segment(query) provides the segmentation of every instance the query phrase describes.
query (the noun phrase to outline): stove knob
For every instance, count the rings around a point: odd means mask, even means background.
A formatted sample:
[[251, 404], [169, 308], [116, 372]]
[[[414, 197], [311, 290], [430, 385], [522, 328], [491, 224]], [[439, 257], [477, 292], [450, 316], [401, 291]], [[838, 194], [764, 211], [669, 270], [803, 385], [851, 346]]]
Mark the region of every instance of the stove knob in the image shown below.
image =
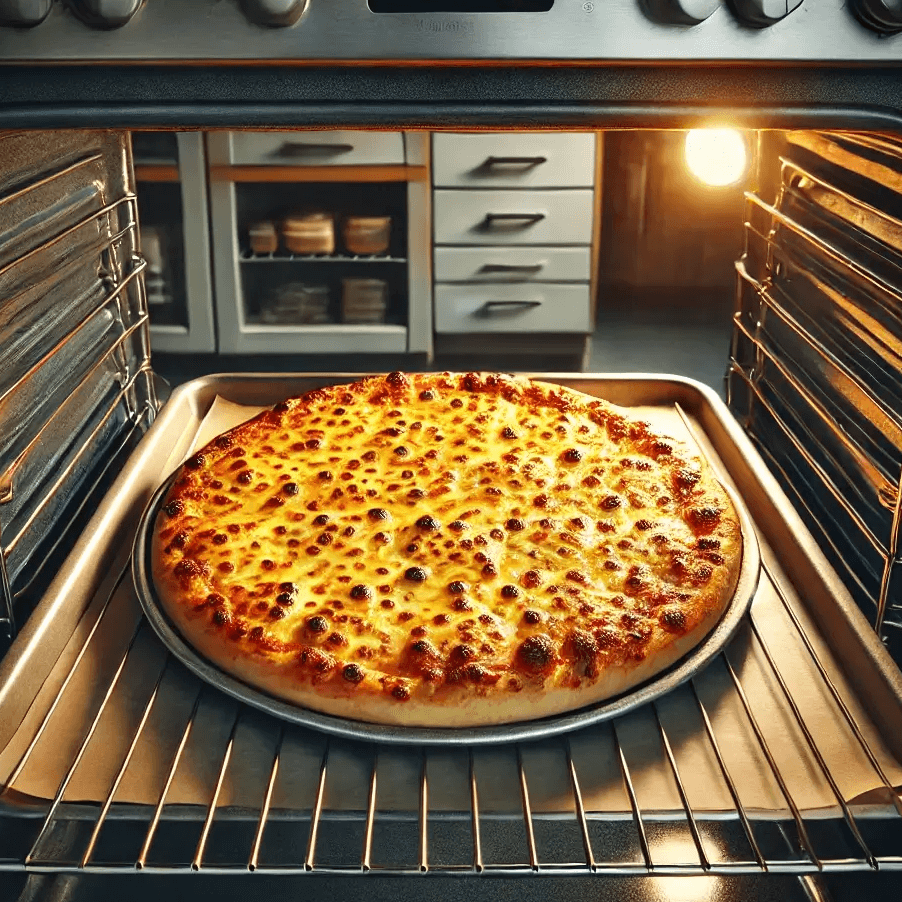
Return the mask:
[[287, 27], [296, 24], [307, 6], [307, 0], [241, 0], [241, 4], [247, 18], [257, 24], [270, 27]]
[[902, 0], [853, 0], [852, 9], [861, 22], [873, 30], [883, 34], [894, 34], [902, 31]]
[[643, 11], [650, 20], [663, 24], [682, 25], [696, 25], [701, 23], [721, 6], [721, 0], [640, 0]]
[[731, 0], [733, 10], [742, 23], [754, 27], [762, 28], [776, 24], [802, 5], [803, 0]]
[[101, 29], [115, 29], [123, 26], [131, 20], [142, 4], [144, 0], [78, 0], [73, 3], [76, 15], [91, 27]]
[[52, 5], [52, 0], [0, 0], [0, 25], [4, 25], [20, 27], [32, 27], [41, 23], [49, 13]]

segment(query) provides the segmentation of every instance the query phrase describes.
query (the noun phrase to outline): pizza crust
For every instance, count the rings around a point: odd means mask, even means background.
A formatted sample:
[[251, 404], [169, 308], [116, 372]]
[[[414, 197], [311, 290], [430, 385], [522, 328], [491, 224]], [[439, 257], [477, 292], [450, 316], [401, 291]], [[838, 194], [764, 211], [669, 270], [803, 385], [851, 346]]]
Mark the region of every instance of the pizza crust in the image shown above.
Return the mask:
[[328, 715], [377, 724], [429, 728], [468, 728], [524, 722], [559, 715], [615, 698], [663, 673], [701, 643], [716, 625], [721, 616], [712, 614], [698, 631], [673, 641], [634, 667], [612, 667], [605, 671], [605, 678], [575, 693], [573, 689], [542, 685], [532, 687], [513, 695], [482, 696], [460, 691], [435, 694], [414, 695], [403, 705], [379, 692], [366, 693], [363, 697], [356, 690], [334, 691], [343, 687], [330, 685], [328, 691], [296, 681], [291, 672], [291, 667], [264, 657], [249, 656], [223, 646], [217, 633], [198, 627], [187, 627], [183, 621], [179, 631], [201, 656], [235, 678], [279, 700]]
[[[613, 406], [562, 387], [485, 374], [401, 376], [403, 393], [382, 377], [311, 393], [266, 412], [212, 442], [186, 464], [168, 494], [155, 526], [152, 550], [152, 576], [164, 609], [185, 640], [220, 669], [279, 699], [323, 713], [375, 723], [423, 727], [475, 727], [544, 718], [613, 698], [665, 671], [706, 637], [732, 600], [740, 570], [742, 547], [738, 516], [726, 492], [703, 462]], [[601, 447], [615, 450], [598, 472], [633, 463], [597, 486], [591, 484], [557, 507], [526, 507], [521, 459], [512, 477], [491, 482], [503, 493], [477, 505], [480, 481], [466, 478], [474, 463], [462, 468], [458, 491], [442, 492], [441, 469], [450, 470], [453, 455], [433, 456], [432, 489], [421, 499], [399, 501], [402, 473], [414, 471], [394, 460], [372, 475], [377, 497], [309, 510], [323, 483], [357, 484], [303, 470], [334, 458], [333, 477], [394, 422], [426, 424], [429, 405], [418, 401], [423, 391], [473, 408], [458, 426], [463, 435], [488, 401], [518, 414], [516, 433], [537, 416], [539, 436], [551, 431], [552, 471], [587, 473], [582, 461], [559, 458], [607, 433]], [[430, 583], [474, 568], [450, 557], [473, 540], [460, 535], [485, 537], [480, 554], [503, 569], [479, 583], [467, 579], [466, 607], [455, 609], [461, 594], [437, 592]], [[434, 417], [441, 429], [420, 447], [408, 429], [378, 448], [384, 458], [401, 439], [408, 445], [405, 461], [422, 449], [457, 440], [446, 405]], [[335, 436], [310, 449], [311, 422], [347, 409], [351, 451]], [[674, 514], [648, 527], [644, 503], [680, 484], [681, 472], [688, 487]], [[265, 459], [293, 464], [295, 493], [278, 492], [277, 470], [265, 471]], [[237, 587], [220, 568], [239, 537], [243, 548]], [[578, 567], [552, 572], [561, 541], [571, 542]], [[367, 550], [353, 560], [364, 582], [350, 586], [343, 569], [360, 540]], [[496, 526], [502, 508], [505, 515], [517, 510], [528, 527], [515, 530]], [[292, 585], [291, 599], [276, 621], [270, 619], [280, 587]], [[544, 583], [524, 591], [530, 566], [538, 559]], [[633, 528], [610, 535], [604, 514], [613, 513]], [[552, 430], [562, 409], [570, 420], [565, 442]], [[276, 551], [300, 534], [295, 556], [277, 560]], [[406, 578], [414, 562], [425, 563], [423, 586]], [[592, 569], [602, 556], [618, 561], [619, 570]], [[586, 526], [562, 528], [558, 520], [574, 513]], [[503, 442], [479, 466], [505, 459]], [[416, 643], [429, 645], [425, 663], [411, 653]], [[610, 509], [610, 487], [616, 483], [622, 503]], [[338, 541], [354, 516], [354, 539]], [[373, 510], [389, 510], [385, 522], [364, 515]], [[366, 466], [342, 471], [357, 481]], [[653, 587], [666, 560], [677, 561]], [[475, 657], [454, 661], [462, 645]], [[242, 486], [239, 476], [251, 469], [255, 478]], [[555, 530], [533, 527], [533, 522], [555, 522]], [[574, 441], [587, 422], [595, 431]], [[520, 593], [505, 600], [504, 591], [520, 586]], [[310, 632], [315, 616], [327, 626]], [[658, 553], [670, 543], [670, 559]], [[525, 623], [530, 611], [542, 619]], [[258, 499], [249, 493], [264, 483]], [[376, 636], [382, 653], [372, 653]]]

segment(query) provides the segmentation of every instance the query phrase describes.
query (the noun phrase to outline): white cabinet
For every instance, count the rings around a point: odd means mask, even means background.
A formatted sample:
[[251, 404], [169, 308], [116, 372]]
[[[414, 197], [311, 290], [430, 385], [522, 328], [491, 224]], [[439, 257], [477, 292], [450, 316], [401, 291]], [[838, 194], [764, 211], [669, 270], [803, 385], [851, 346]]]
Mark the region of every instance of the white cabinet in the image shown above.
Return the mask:
[[212, 352], [216, 350], [209, 235], [207, 225], [207, 178], [203, 132], [165, 133], [138, 133], [132, 135], [142, 253], [147, 262], [145, 281], [150, 318], [150, 334], [153, 351], [181, 353]]
[[301, 166], [320, 165], [337, 166], [403, 164], [405, 160], [405, 141], [402, 132], [378, 132], [334, 130], [328, 131], [293, 132], [272, 131], [262, 132], [243, 131], [226, 133], [228, 162], [237, 165]]
[[588, 283], [591, 276], [591, 249], [587, 247], [496, 247], [437, 247], [434, 254], [435, 266], [435, 278], [437, 282], [485, 282], [501, 284], [513, 282], [569, 282]]
[[[473, 349], [497, 350], [500, 336], [527, 336], [538, 354], [542, 350], [540, 335], [553, 336], [558, 343], [569, 336], [575, 347], [586, 347], [587, 335], [592, 332], [593, 297], [597, 259], [597, 233], [600, 137], [591, 133], [524, 133], [434, 134], [433, 141], [434, 304], [437, 339], [445, 335], [458, 350], [463, 336], [471, 337]], [[525, 339], [514, 346], [522, 349]]]
[[594, 187], [596, 137], [591, 133], [522, 133], [436, 134], [433, 140], [434, 164], [434, 184], [438, 187], [469, 188], [541, 188]]
[[435, 296], [437, 331], [447, 333], [484, 333], [515, 332], [556, 333], [585, 333], [591, 331], [588, 285], [573, 285], [533, 283], [520, 285], [488, 285], [484, 284], [464, 285], [437, 284]]
[[[379, 353], [432, 355], [432, 329], [428, 136], [420, 133], [336, 131], [290, 131], [282, 132], [221, 132], [208, 134], [208, 148], [214, 268], [220, 353], [374, 354]], [[335, 250], [329, 254], [294, 253], [287, 247], [281, 230], [284, 218], [314, 211], [330, 215], [334, 222]], [[360, 217], [390, 217], [391, 231], [388, 247], [378, 254], [362, 255], [351, 252], [344, 244], [341, 227], [347, 218]], [[385, 311], [374, 318], [380, 321], [354, 322], [347, 303], [348, 281], [363, 279], [380, 286], [386, 298]], [[275, 251], [261, 252], [250, 247], [249, 228], [257, 222], [271, 223], [279, 237]]]
[[[601, 145], [599, 134], [555, 132], [441, 133], [340, 130], [268, 130], [154, 135], [152, 140], [178, 145], [170, 166], [137, 161], [142, 220], [148, 227], [145, 256], [156, 261], [168, 240], [153, 220], [153, 199], [166, 193], [168, 208], [178, 209], [185, 302], [173, 307], [160, 279], [149, 278], [153, 344], [157, 350], [235, 354], [379, 354], [433, 356], [434, 341], [447, 337], [447, 348], [501, 352], [508, 337], [513, 347], [540, 350], [551, 345], [581, 353], [592, 330], [597, 263]], [[388, 217], [391, 221], [389, 245], [371, 255], [354, 254], [343, 242], [343, 222], [353, 217]], [[303, 253], [292, 243], [298, 227], [283, 229], [284, 220], [316, 212], [334, 217], [334, 252]], [[259, 236], [270, 235], [268, 248]]]
[[434, 232], [436, 245], [589, 245], [591, 234], [594, 195], [591, 189], [553, 191], [545, 190], [518, 191], [512, 190], [435, 190], [433, 195], [434, 211]]

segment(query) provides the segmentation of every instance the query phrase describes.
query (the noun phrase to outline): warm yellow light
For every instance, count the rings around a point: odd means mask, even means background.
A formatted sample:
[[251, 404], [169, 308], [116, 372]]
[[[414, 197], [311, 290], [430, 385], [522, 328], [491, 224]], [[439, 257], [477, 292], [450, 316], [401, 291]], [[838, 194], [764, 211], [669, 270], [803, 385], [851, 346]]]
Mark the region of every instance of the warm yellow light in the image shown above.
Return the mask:
[[718, 187], [730, 185], [738, 181], [745, 174], [747, 163], [746, 145], [741, 133], [732, 129], [698, 129], [687, 132], [685, 154], [687, 166], [694, 176], [707, 185]]
[[655, 902], [709, 902], [720, 895], [719, 889], [723, 886], [720, 878], [705, 876], [674, 876], [645, 878], [646, 898]]

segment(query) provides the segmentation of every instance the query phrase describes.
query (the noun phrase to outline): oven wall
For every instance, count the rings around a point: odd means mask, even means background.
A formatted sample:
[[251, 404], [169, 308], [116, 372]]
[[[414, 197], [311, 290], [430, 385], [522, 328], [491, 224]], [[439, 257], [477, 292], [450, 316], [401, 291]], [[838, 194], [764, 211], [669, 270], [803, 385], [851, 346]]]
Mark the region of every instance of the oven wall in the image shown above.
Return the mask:
[[738, 287], [728, 400], [855, 599], [898, 661], [902, 661], [902, 574], [899, 567], [900, 483], [902, 476], [902, 170], [902, 141], [888, 136], [813, 132], [761, 132], [757, 184], [748, 204], [745, 252], [738, 265]]
[[[707, 186], [691, 175], [685, 162], [686, 130], [628, 130], [605, 132], [605, 159], [600, 261], [600, 278], [608, 291], [650, 297], [696, 294], [719, 297], [731, 295], [735, 279], [734, 262], [743, 249], [744, 192], [748, 186], [746, 178], [727, 186]], [[750, 152], [754, 133], [750, 132]]]
[[0, 135], [0, 347], [3, 351], [0, 384], [0, 642], [13, 633], [39, 599], [115, 474], [156, 412], [156, 398], [149, 363], [147, 318], [127, 134], [103, 131], [10, 132]]

